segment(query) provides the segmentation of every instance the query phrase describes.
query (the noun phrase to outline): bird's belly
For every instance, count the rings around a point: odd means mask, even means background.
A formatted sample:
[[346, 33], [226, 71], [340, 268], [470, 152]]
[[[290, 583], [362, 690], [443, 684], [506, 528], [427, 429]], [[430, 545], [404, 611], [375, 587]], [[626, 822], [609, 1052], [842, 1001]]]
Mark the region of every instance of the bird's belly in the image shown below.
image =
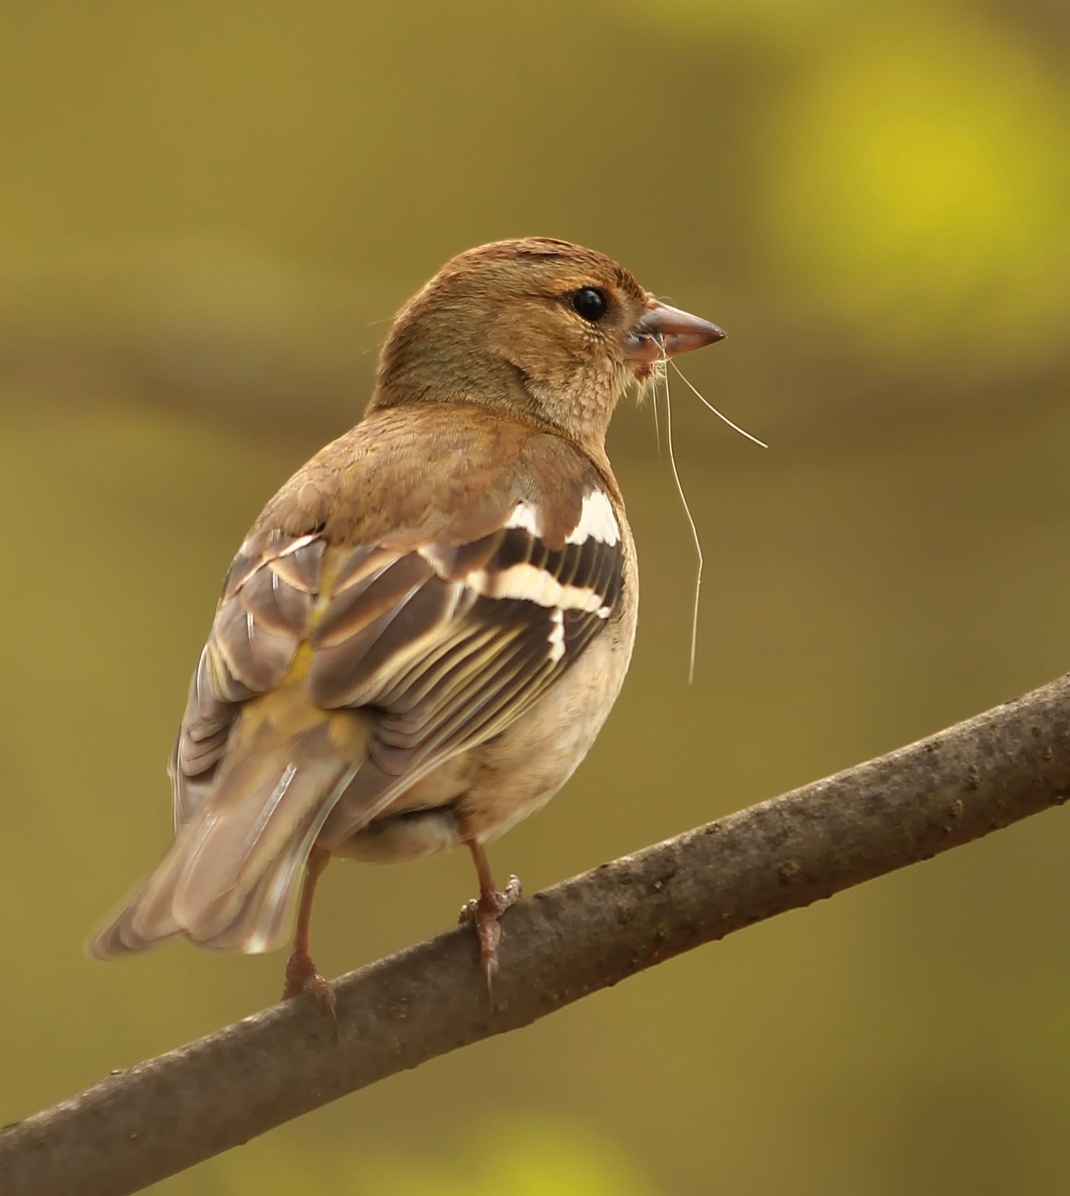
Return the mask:
[[567, 781], [589, 750], [613, 704], [629, 661], [633, 628], [615, 627], [594, 642], [567, 675], [518, 720], [493, 739], [448, 760], [396, 798], [384, 812], [332, 851], [339, 855], [368, 862], [405, 862], [452, 849], [470, 838], [482, 843], [495, 839], [548, 802]]
[[594, 642], [568, 674], [508, 730], [480, 748], [480, 767], [458, 807], [468, 837], [483, 843], [497, 838], [547, 803], [570, 778], [596, 739], [620, 686], [614, 675], [622, 662], [610, 653], [609, 635]]
[[332, 848], [333, 854], [372, 863], [407, 862], [452, 849], [462, 842], [456, 814], [457, 803], [471, 784], [477, 768], [477, 749], [452, 757], [400, 794], [372, 821], [340, 844]]

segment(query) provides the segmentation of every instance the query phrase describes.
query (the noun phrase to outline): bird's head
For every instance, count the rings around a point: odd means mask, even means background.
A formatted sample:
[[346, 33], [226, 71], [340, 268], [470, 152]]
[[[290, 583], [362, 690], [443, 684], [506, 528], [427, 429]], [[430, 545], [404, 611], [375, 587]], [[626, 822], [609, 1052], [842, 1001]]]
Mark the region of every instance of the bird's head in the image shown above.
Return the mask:
[[558, 428], [580, 443], [601, 444], [617, 401], [630, 384], [647, 380], [659, 360], [707, 345], [725, 336], [715, 325], [659, 302], [623, 267], [604, 254], [549, 237], [490, 243], [456, 256], [402, 308], [383, 350], [372, 408], [429, 400], [476, 402], [525, 413]]

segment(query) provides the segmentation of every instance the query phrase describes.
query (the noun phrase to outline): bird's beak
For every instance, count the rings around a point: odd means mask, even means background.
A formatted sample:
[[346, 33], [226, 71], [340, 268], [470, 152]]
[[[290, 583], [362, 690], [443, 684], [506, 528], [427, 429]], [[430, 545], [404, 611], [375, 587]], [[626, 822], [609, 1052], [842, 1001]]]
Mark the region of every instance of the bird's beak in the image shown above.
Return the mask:
[[683, 311], [651, 299], [646, 311], [625, 343], [625, 359], [638, 365], [649, 365], [663, 358], [677, 355], [701, 348], [725, 338], [725, 332], [714, 324]]

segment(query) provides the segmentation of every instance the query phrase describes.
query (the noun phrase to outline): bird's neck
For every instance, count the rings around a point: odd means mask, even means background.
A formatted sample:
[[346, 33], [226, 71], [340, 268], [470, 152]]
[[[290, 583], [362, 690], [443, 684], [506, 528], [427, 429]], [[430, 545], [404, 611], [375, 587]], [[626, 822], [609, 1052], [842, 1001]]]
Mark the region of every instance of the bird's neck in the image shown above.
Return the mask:
[[468, 377], [444, 370], [429, 378], [410, 371], [400, 378], [381, 375], [367, 408], [367, 413], [401, 407], [424, 407], [435, 405], [477, 406], [497, 413], [504, 417], [566, 437], [597, 462], [605, 459], [605, 442], [608, 420], [615, 403], [581, 384], [564, 394], [558, 387], [541, 386], [516, 367], [505, 361], [493, 363], [482, 361], [477, 376]]

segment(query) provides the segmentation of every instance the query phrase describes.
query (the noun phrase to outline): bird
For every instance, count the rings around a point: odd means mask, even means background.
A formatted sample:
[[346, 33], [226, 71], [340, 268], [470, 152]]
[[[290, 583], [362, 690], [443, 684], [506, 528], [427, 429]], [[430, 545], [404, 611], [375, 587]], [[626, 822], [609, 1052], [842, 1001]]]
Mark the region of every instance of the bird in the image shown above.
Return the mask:
[[219, 951], [262, 953], [290, 944], [282, 998], [312, 993], [335, 1020], [335, 996], [310, 955], [309, 932], [316, 882], [333, 856], [367, 862], [408, 862], [463, 846], [474, 860], [480, 893], [461, 913], [475, 928], [488, 993], [497, 967], [501, 915], [521, 894], [517, 877], [496, 888], [485, 846], [541, 807], [562, 788], [590, 749], [622, 687], [636, 633], [639, 591], [635, 544], [604, 442], [613, 411], [628, 389], [647, 385], [666, 359], [721, 340], [720, 327], [660, 301], [610, 256], [566, 241], [530, 236], [483, 245], [455, 256], [399, 311], [380, 354], [375, 385], [362, 421], [314, 455], [268, 502], [233, 559], [193, 679], [170, 764], [174, 838], [153, 870], [87, 947], [91, 956], [106, 959], [140, 951], [174, 936]]

